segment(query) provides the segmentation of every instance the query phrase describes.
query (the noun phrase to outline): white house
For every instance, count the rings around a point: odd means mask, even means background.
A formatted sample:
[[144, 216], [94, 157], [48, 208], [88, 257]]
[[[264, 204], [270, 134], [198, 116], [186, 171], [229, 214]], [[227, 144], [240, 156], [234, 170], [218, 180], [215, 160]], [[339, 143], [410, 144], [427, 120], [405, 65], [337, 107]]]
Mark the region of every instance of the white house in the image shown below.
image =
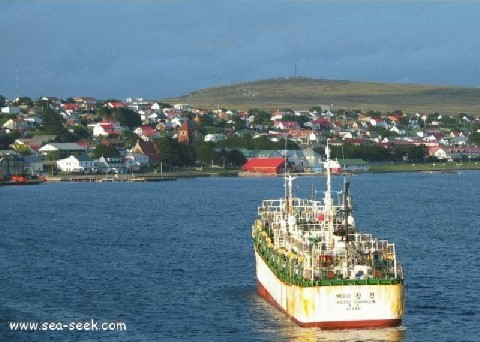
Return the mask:
[[152, 103], [151, 110], [157, 111], [161, 109], [162, 108], [160, 104], [158, 103], [154, 103], [153, 105]]
[[19, 107], [16, 107], [9, 106], [5, 107], [2, 107], [1, 109], [1, 113], [4, 114], [16, 114], [20, 113], [20, 111]]
[[431, 147], [433, 148], [429, 148], [429, 155], [433, 157], [435, 157], [439, 160], [446, 160], [450, 159], [447, 149], [440, 147]]
[[191, 108], [190, 104], [175, 104], [172, 106], [176, 109], [180, 110], [189, 111]]
[[129, 171], [139, 171], [140, 167], [144, 166], [146, 167], [150, 166], [150, 161], [148, 156], [142, 153], [132, 152], [131, 153], [130, 151], [125, 154], [124, 159], [124, 165], [127, 169]]
[[39, 152], [44, 155], [49, 154], [47, 153], [55, 151], [74, 152], [86, 152], [88, 148], [77, 143], [49, 143], [39, 148]]
[[22, 118], [18, 119], [10, 119], [3, 124], [3, 127], [10, 130], [19, 130], [28, 128], [28, 123]]
[[208, 134], [204, 137], [204, 141], [207, 142], [216, 142], [221, 141], [226, 139], [226, 137], [222, 134]]
[[87, 172], [91, 171], [94, 167], [94, 161], [86, 155], [83, 154], [76, 157], [72, 155], [67, 158], [63, 159], [57, 161], [57, 168], [64, 172]]
[[117, 122], [101, 122], [94, 125], [93, 126], [93, 136], [107, 136], [111, 134], [118, 134], [121, 132], [121, 128], [119, 123]]

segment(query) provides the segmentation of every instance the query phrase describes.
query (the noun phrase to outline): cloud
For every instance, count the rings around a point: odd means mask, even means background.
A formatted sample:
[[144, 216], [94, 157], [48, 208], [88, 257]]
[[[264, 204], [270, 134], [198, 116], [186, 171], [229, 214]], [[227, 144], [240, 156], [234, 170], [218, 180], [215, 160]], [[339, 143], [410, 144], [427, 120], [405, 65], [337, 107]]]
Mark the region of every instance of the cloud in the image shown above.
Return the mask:
[[136, 96], [158, 98], [181, 95], [201, 88], [252, 80], [293, 75], [296, 64], [299, 75], [316, 78], [345, 79], [370, 81], [420, 83], [478, 86], [480, 81], [477, 59], [480, 41], [475, 33], [480, 2], [386, 2], [264, 1], [134, 1], [16, 2], [0, 2], [1, 21], [0, 42], [1, 54], [0, 94], [9, 97], [16, 96], [16, 71], [18, 67], [20, 95], [35, 97], [46, 95], [63, 97], [85, 95], [101, 98]]

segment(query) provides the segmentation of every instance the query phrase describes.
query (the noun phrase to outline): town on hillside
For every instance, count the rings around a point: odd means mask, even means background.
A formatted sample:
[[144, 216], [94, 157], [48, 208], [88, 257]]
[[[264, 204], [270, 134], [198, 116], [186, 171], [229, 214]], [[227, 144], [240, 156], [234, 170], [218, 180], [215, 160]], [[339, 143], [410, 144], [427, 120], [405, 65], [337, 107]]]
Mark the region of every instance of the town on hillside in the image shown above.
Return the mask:
[[80, 174], [123, 174], [147, 172], [165, 173], [188, 168], [195, 170], [214, 168], [241, 170], [243, 174], [277, 174], [286, 171], [305, 173], [323, 173], [325, 158], [323, 152], [327, 140], [333, 151], [333, 168], [335, 172], [366, 172], [372, 163], [419, 163], [429, 161], [474, 161], [480, 159], [480, 116], [460, 113], [441, 115], [437, 113], [404, 113], [400, 109], [390, 113], [362, 112], [323, 104], [310, 108], [283, 108], [270, 112], [258, 109], [194, 108], [188, 104], [172, 104], [136, 98], [100, 100], [82, 96], [64, 99], [46, 96], [36, 99], [25, 97], [10, 99], [0, 96], [0, 180], [7, 181], [17, 176]]

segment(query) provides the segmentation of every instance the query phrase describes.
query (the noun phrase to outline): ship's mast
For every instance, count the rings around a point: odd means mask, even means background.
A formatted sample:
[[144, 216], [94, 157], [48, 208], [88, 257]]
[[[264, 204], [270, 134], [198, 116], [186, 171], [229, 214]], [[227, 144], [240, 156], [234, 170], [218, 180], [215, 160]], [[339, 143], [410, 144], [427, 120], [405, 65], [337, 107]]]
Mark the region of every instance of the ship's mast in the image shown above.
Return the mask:
[[349, 240], [349, 223], [348, 221], [350, 213], [350, 208], [349, 187], [349, 182], [345, 181], [344, 186], [344, 202], [345, 224], [345, 256], [346, 266], [348, 270], [349, 264], [348, 246]]
[[328, 140], [325, 148], [326, 160], [325, 164], [327, 169], [327, 188], [325, 192], [324, 202], [325, 206], [325, 218], [328, 230], [331, 235], [333, 235], [333, 214], [334, 216], [333, 207], [333, 202], [331, 192], [331, 166], [330, 153], [330, 149], [328, 145]]

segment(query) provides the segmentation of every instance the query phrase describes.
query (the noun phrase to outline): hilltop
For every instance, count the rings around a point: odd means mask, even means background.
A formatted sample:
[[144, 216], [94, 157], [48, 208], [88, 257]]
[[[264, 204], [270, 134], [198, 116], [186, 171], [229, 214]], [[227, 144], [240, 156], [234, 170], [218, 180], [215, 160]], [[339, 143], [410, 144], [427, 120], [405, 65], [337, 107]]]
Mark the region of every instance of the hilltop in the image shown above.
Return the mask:
[[382, 83], [314, 79], [298, 77], [281, 78], [234, 84], [211, 88], [202, 89], [180, 97], [165, 99], [161, 101], [176, 103], [188, 103], [198, 108], [212, 109], [217, 107], [244, 110], [255, 108], [267, 110], [273, 110], [282, 108], [305, 109], [322, 104], [333, 104], [335, 108], [353, 108], [365, 111], [373, 110], [383, 112], [391, 112], [398, 109], [405, 112], [434, 113], [462, 113], [475, 114], [480, 112], [480, 88], [475, 88], [444, 86]]

